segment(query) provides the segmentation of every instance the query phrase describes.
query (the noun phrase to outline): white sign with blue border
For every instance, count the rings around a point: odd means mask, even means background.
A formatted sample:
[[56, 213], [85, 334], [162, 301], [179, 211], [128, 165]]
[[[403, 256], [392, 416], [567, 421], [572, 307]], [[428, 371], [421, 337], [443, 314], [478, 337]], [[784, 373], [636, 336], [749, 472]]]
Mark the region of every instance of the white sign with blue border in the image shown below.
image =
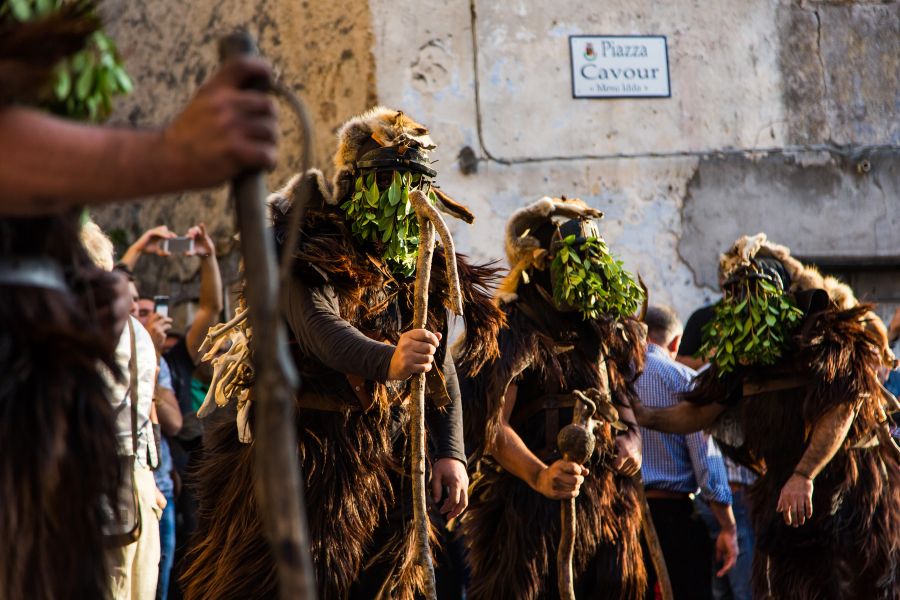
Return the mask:
[[660, 98], [671, 97], [670, 81], [668, 64], [667, 41], [665, 36], [596, 36], [578, 35], [569, 37], [573, 84], [573, 98]]

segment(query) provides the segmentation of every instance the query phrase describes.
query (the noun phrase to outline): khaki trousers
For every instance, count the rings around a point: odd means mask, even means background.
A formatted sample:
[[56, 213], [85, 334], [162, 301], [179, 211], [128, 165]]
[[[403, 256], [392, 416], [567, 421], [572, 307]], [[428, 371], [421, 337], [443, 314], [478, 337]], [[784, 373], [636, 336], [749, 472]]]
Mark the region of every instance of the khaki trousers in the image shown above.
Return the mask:
[[111, 551], [112, 597], [116, 600], [155, 600], [160, 554], [159, 521], [161, 513], [156, 506], [155, 493], [156, 487], [152, 471], [147, 468], [136, 467], [135, 476], [138, 493], [142, 522], [141, 534], [136, 542]]

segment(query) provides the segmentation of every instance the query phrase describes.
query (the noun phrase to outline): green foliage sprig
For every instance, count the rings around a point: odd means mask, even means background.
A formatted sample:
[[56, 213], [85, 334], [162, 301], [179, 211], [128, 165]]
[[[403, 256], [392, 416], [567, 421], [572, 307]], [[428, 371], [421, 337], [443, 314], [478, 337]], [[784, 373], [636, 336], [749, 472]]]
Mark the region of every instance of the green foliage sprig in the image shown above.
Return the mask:
[[711, 356], [711, 360], [716, 366], [720, 377], [732, 372], [738, 365], [772, 365], [781, 357], [788, 344], [790, 333], [801, 323], [802, 313], [791, 298], [772, 283], [763, 279], [748, 279], [737, 284], [737, 288], [727, 292], [715, 308], [715, 316], [703, 329], [703, 342], [698, 354], [705, 357]]
[[[112, 113], [112, 99], [116, 96], [131, 93], [134, 84], [122, 65], [114, 42], [101, 30], [93, 33], [82, 50], [61, 62], [56, 68], [57, 73], [52, 92], [43, 104], [51, 112], [72, 118], [97, 122], [105, 120]], [[0, 17], [11, 16], [19, 22], [27, 22], [41, 17], [59, 8], [65, 0], [8, 0], [0, 6]]]
[[633, 315], [644, 298], [644, 292], [624, 266], [622, 262], [611, 255], [604, 241], [595, 237], [588, 237], [580, 245], [575, 235], [570, 235], [558, 242], [555, 256], [551, 265], [551, 272], [554, 279], [553, 293], [555, 302], [561, 306], [570, 306], [580, 311], [585, 319], [596, 319], [603, 315], [610, 315], [616, 318]]
[[[351, 225], [351, 231], [360, 240], [371, 244], [381, 255], [393, 273], [406, 277], [415, 275], [417, 251], [419, 240], [419, 226], [408, 193], [423, 183], [421, 175], [394, 171], [389, 187], [380, 190], [374, 172], [356, 177], [354, 194], [340, 206]], [[427, 194], [431, 203], [435, 202], [434, 192], [429, 189]]]

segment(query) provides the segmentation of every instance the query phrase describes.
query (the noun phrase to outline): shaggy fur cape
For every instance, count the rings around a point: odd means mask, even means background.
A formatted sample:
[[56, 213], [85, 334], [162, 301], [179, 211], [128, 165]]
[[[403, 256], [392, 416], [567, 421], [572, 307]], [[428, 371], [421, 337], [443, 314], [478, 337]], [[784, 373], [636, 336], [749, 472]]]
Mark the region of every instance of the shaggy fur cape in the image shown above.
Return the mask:
[[[422, 573], [412, 567], [412, 553], [402, 529], [387, 547], [373, 548], [373, 535], [401, 494], [409, 494], [409, 489], [398, 490], [403, 478], [391, 437], [392, 422], [405, 422], [406, 410], [397, 406], [396, 391], [376, 382], [372, 389], [374, 404], [368, 412], [324, 412], [299, 408], [296, 421], [300, 456], [305, 479], [312, 552], [320, 599], [342, 599], [352, 592], [374, 597], [379, 590], [357, 590], [353, 585], [369, 561], [396, 563], [384, 592], [386, 597], [411, 598], [421, 586]], [[239, 443], [233, 422], [218, 427], [208, 439], [207, 458], [198, 475], [202, 516], [191, 566], [183, 577], [187, 598], [247, 599], [276, 597], [277, 587], [274, 563], [262, 530], [253, 490], [253, 446]], [[296, 256], [294, 275], [311, 287], [322, 285], [325, 276], [339, 299], [341, 317], [372, 338], [395, 342], [411, 318], [413, 282], [394, 280], [375, 255], [359, 250], [341, 213], [321, 199], [308, 213]], [[503, 316], [490, 301], [489, 289], [495, 270], [471, 265], [461, 256], [456, 256], [464, 299], [464, 318], [467, 333], [465, 347], [477, 363], [497, 356], [496, 338]], [[446, 333], [448, 298], [440, 249], [434, 260], [428, 327]], [[282, 240], [288, 212], [275, 206], [274, 227], [276, 238]], [[391, 309], [395, 298], [401, 315]]]
[[[809, 316], [779, 366], [746, 368], [720, 379], [714, 365], [699, 377], [696, 389], [685, 398], [699, 404], [718, 402], [731, 405], [726, 414], [736, 418], [743, 435], [725, 437], [735, 457], [762, 474], [749, 492], [757, 547], [754, 563], [754, 592], [760, 597], [806, 600], [840, 598], [892, 599], [900, 597], [900, 466], [896, 448], [885, 443], [863, 448], [885, 426], [880, 387], [876, 375], [882, 342], [865, 327], [866, 305], [841, 311], [834, 302], [827, 310]], [[799, 528], [788, 527], [775, 510], [780, 491], [806, 450], [811, 429], [825, 412], [837, 405], [851, 405], [857, 414], [850, 431], [840, 450], [815, 480], [812, 519]], [[808, 378], [807, 386], [742, 397], [742, 384], [745, 379], [760, 381], [800, 373]]]
[[[461, 382], [465, 373], [464, 414], [467, 444], [481, 460], [468, 508], [462, 520], [471, 571], [470, 597], [474, 599], [508, 599], [527, 600], [557, 597], [555, 557], [560, 534], [560, 502], [545, 498], [516, 477], [501, 469], [483, 453], [498, 431], [506, 387], [525, 378], [541, 387], [540, 393], [554, 381], [560, 392], [598, 386], [597, 362], [601, 342], [607, 345], [610, 388], [616, 403], [628, 406], [634, 393], [632, 383], [643, 362], [638, 341], [644, 336], [639, 323], [631, 318], [615, 322], [573, 322], [529, 292], [535, 286], [524, 286], [520, 301], [529, 301], [539, 314], [551, 316], [546, 323], [536, 323], [515, 304], [505, 307], [509, 327], [500, 333], [500, 356], [474, 375], [464, 357], [460, 361]], [[641, 509], [633, 481], [614, 475], [609, 466], [615, 452], [614, 439], [609, 424], [597, 429], [597, 449], [588, 464], [591, 470], [577, 499], [577, 534], [575, 543], [574, 568], [578, 596], [586, 598], [642, 598], [647, 583], [640, 544]], [[541, 411], [516, 429], [525, 440], [544, 440], [544, 415]], [[558, 353], [560, 343], [574, 343], [575, 350]], [[577, 336], [563, 341], [561, 331], [577, 331]], [[560, 414], [561, 427], [570, 419], [571, 409]]]
[[[75, 212], [48, 217], [0, 219], [0, 258], [52, 258], [64, 271], [69, 291], [0, 284], [0, 504], [0, 596], [44, 600], [109, 597], [110, 584], [104, 535], [110, 516], [103, 507], [115, 506], [121, 478], [113, 414], [106, 383], [97, 368], [102, 364], [118, 375], [114, 353], [125, 314], [112, 314], [114, 296], [125, 288], [117, 277], [94, 267], [79, 241], [79, 215]], [[9, 2], [0, 1], [7, 14], [0, 19], [0, 107], [37, 101], [46, 96], [58, 61], [80, 50], [89, 36], [101, 26], [92, 2], [70, 2], [39, 20], [19, 24], [9, 12]]]
[[0, 498], [0, 594], [4, 598], [51, 600], [67, 598], [107, 598], [110, 586], [104, 532], [110, 518], [102, 507], [115, 506], [120, 475], [114, 419], [108, 386], [98, 370], [101, 363], [117, 374], [114, 353], [124, 315], [110, 311], [116, 294], [126, 290], [116, 275], [95, 268], [80, 243], [78, 214], [42, 218], [0, 219], [0, 258], [42, 257], [55, 260], [65, 272], [69, 292], [28, 286], [0, 285]]

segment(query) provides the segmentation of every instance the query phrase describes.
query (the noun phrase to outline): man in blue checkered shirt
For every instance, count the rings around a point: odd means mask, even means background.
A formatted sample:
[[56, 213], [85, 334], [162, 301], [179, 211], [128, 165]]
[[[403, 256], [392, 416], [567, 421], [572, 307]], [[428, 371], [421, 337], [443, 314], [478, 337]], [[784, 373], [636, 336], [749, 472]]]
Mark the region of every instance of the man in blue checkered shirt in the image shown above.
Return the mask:
[[[709, 437], [701, 432], [685, 435], [663, 433], [641, 428], [643, 439], [643, 461], [642, 472], [650, 511], [660, 539], [676, 599], [711, 599], [711, 557], [714, 549], [716, 558], [721, 563], [720, 576], [732, 567], [738, 554], [736, 527], [731, 507], [732, 498], [726, 470], [720, 452]], [[671, 406], [678, 402], [680, 394], [690, 388], [695, 372], [674, 360], [682, 332], [682, 324], [669, 307], [653, 306], [648, 309], [645, 319], [648, 329], [648, 341], [644, 371], [636, 382], [636, 390], [644, 406], [658, 408]], [[698, 490], [707, 502], [721, 528], [713, 549], [705, 526], [695, 510], [693, 499]]]

